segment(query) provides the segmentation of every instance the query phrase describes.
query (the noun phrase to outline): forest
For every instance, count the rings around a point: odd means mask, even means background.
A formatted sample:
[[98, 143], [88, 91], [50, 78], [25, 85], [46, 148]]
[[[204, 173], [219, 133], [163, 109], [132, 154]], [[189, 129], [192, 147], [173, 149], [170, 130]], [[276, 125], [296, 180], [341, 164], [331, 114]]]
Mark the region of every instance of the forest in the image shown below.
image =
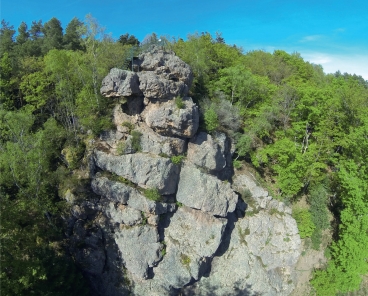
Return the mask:
[[327, 229], [333, 238], [324, 252], [329, 261], [324, 268], [315, 270], [310, 283], [316, 295], [342, 295], [359, 289], [364, 275], [368, 275], [368, 165], [366, 158], [368, 151], [368, 82], [358, 75], [343, 73], [325, 74], [321, 66], [304, 61], [300, 54], [276, 50], [272, 53], [259, 50], [245, 51], [238, 46], [226, 44], [220, 32], [213, 36], [206, 32], [189, 34], [186, 39], [158, 36], [154, 32], [140, 42], [135, 36], [127, 33], [114, 40], [91, 15], [82, 20], [74, 18], [64, 29], [56, 17], [46, 22], [34, 21], [30, 26], [23, 21], [15, 31], [14, 26], [2, 20], [0, 32], [0, 182], [1, 214], [1, 290], [4, 295], [88, 295], [88, 285], [67, 251], [65, 218], [70, 208], [64, 198], [70, 185], [89, 181], [78, 176], [77, 170], [86, 166], [85, 154], [88, 149], [88, 141], [98, 136], [102, 131], [112, 128], [112, 108], [116, 102], [102, 97], [100, 93], [101, 81], [113, 67], [127, 69], [130, 59], [155, 44], [172, 51], [190, 66], [194, 74], [190, 95], [201, 108], [201, 129], [208, 132], [223, 131], [233, 140], [236, 148], [233, 163], [235, 169], [251, 166], [272, 196], [292, 206], [302, 199], [307, 200], [307, 208], [294, 208], [293, 215], [297, 222], [301, 237], [310, 241], [310, 248], [319, 249]]

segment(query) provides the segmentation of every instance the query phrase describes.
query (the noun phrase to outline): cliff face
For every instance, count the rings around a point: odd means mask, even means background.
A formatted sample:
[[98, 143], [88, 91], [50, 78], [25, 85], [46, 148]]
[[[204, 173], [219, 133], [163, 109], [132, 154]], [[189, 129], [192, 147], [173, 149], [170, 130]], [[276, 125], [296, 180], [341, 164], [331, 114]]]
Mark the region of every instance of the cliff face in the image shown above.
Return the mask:
[[[233, 173], [231, 142], [223, 133], [208, 134], [203, 132], [197, 133], [199, 122], [198, 106], [187, 96], [192, 80], [192, 73], [189, 67], [171, 52], [165, 52], [157, 48], [139, 56], [139, 73], [113, 68], [103, 82], [101, 93], [107, 97], [124, 97], [124, 103], [115, 105], [114, 116], [116, 130], [103, 133], [95, 143], [91, 159], [92, 189], [95, 195], [82, 203], [74, 205], [69, 225], [72, 254], [89, 279], [95, 295], [128, 295], [129, 291], [134, 295], [209, 295], [289, 295], [294, 286], [294, 266], [299, 256], [300, 239], [295, 221], [290, 216], [291, 210], [282, 203], [272, 199], [265, 190], [258, 186], [251, 175]], [[239, 193], [248, 193], [248, 206], [240, 197]]]

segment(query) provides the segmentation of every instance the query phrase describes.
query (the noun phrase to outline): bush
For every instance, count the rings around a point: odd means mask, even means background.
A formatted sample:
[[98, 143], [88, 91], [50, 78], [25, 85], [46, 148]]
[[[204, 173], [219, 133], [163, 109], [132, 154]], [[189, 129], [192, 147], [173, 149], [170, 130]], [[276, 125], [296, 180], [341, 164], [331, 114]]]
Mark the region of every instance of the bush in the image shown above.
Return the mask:
[[205, 127], [208, 132], [212, 132], [214, 131], [218, 128], [219, 124], [219, 122], [217, 114], [213, 107], [204, 112], [204, 119]]
[[311, 213], [306, 209], [297, 208], [293, 210], [293, 214], [292, 215], [295, 220], [296, 220], [299, 231], [300, 237], [303, 238], [310, 237], [313, 233], [316, 227], [313, 222]]

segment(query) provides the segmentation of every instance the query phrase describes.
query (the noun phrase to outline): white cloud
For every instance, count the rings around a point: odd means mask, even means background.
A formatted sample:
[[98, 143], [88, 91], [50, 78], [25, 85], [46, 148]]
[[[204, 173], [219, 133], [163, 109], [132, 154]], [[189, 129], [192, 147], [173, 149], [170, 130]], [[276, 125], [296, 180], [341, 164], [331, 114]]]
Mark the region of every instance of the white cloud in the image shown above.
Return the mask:
[[301, 42], [309, 42], [316, 41], [322, 38], [324, 36], [322, 35], [308, 35], [310, 36], [306, 36], [300, 40], [298, 41]]
[[305, 53], [301, 52], [301, 56], [307, 61], [309, 61], [313, 63], [322, 65], [325, 73], [334, 73], [339, 70], [342, 74], [346, 72], [350, 74], [354, 74], [362, 76], [366, 80], [368, 80], [368, 56], [359, 54], [329, 54], [325, 53], [311, 52]]

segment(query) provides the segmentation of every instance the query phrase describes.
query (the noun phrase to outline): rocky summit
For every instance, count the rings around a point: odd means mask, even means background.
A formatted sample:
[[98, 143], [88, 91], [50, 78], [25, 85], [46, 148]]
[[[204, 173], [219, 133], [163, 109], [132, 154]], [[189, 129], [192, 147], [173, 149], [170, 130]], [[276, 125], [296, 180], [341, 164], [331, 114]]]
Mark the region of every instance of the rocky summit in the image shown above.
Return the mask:
[[95, 194], [80, 204], [74, 199], [68, 199], [73, 205], [69, 224], [70, 251], [90, 282], [94, 295], [225, 295], [290, 295], [296, 284], [294, 268], [300, 254], [300, 238], [295, 220], [291, 216], [291, 209], [284, 204], [273, 199], [256, 181], [251, 174], [232, 170], [232, 143], [225, 133], [207, 133], [199, 129], [199, 108], [188, 95], [193, 78], [192, 69], [173, 53], [156, 48], [137, 57], [138, 73], [114, 68], [103, 80], [101, 92], [107, 99], [118, 98], [113, 114], [116, 129], [104, 132], [93, 144], [90, 157], [91, 188]]

